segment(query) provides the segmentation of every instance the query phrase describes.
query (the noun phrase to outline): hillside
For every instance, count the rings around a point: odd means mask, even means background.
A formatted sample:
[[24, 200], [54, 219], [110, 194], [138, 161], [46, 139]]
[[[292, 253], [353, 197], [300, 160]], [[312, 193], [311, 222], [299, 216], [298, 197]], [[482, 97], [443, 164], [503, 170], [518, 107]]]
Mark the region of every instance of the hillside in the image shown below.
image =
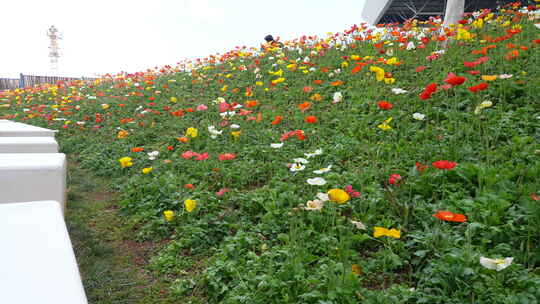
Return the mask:
[[0, 117], [60, 130], [57, 137], [62, 149], [82, 168], [100, 177], [120, 195], [121, 207], [115, 215], [123, 225], [137, 231], [138, 239], [166, 244], [151, 260], [151, 270], [170, 279], [170, 293], [183, 303], [540, 303], [540, 67], [540, 7], [514, 5], [495, 12], [479, 12], [460, 21], [460, 25], [443, 31], [439, 20], [406, 23], [402, 26], [372, 29], [361, 25], [323, 38], [305, 37], [285, 42], [283, 47], [237, 49], [222, 55], [130, 75], [115, 75], [90, 83], [77, 82], [0, 92]]

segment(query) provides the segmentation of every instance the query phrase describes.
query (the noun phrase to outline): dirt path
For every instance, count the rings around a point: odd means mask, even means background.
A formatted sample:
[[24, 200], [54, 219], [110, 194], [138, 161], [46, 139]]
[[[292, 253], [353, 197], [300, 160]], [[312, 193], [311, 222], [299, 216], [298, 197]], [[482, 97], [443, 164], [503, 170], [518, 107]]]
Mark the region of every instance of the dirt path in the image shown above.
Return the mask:
[[80, 270], [88, 300], [90, 304], [148, 303], [174, 303], [167, 291], [166, 278], [155, 278], [147, 269], [149, 259], [156, 248], [159, 244], [148, 242], [135, 242], [133, 232], [123, 228], [123, 224], [118, 216], [115, 193], [105, 191], [107, 187], [101, 179], [94, 178], [77, 167], [74, 163], [69, 163], [68, 194], [66, 221]]

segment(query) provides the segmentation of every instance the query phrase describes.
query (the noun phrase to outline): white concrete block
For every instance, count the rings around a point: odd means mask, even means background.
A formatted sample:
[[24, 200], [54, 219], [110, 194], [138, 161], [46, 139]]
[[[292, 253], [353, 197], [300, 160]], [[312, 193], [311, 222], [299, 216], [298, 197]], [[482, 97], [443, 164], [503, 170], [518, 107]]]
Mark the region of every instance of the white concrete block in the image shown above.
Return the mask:
[[46, 200], [52, 200], [57, 201], [61, 204], [62, 210], [65, 210], [66, 184], [66, 159], [64, 154], [58, 153], [5, 153], [0, 155], [0, 204], [4, 203]]
[[20, 203], [0, 204], [0, 303], [11, 304], [86, 304], [87, 301], [69, 236], [59, 203], [52, 201], [37, 201]]
[[54, 137], [57, 131], [29, 125], [23, 123], [15, 122], [5, 122], [0, 124], [0, 137]]
[[53, 137], [0, 137], [0, 153], [58, 153], [58, 145]]

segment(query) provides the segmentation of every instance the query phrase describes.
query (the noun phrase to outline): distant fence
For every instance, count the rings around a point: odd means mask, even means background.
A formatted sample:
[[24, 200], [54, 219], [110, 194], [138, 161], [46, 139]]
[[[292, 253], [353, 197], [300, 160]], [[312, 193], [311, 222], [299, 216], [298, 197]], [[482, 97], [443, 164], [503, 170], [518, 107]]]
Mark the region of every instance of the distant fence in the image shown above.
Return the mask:
[[3, 90], [21, 88], [28, 87], [32, 87], [39, 84], [49, 83], [53, 84], [59, 81], [65, 81], [67, 82], [77, 80], [94, 80], [98, 78], [85, 77], [77, 78], [71, 77], [49, 76], [42, 76], [28, 75], [20, 74], [19, 79], [11, 78], [0, 78], [0, 91]]

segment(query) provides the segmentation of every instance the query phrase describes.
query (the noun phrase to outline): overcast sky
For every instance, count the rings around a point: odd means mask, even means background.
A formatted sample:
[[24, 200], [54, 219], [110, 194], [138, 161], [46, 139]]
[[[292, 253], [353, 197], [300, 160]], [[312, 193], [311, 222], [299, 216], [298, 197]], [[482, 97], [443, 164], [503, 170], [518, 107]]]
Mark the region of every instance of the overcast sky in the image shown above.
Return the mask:
[[68, 0], [2, 0], [0, 19], [0, 77], [18, 77], [19, 73], [49, 75], [48, 40], [46, 32], [50, 25], [56, 25], [63, 37], [60, 44], [59, 74], [63, 76], [92, 76], [96, 74], [113, 73], [123, 71], [134, 72], [168, 64], [174, 65], [183, 58], [196, 58], [230, 50], [237, 46], [259, 46], [266, 34], [281, 36], [282, 40], [295, 38], [304, 35], [324, 35], [328, 32], [341, 31], [362, 22], [361, 13], [365, 0], [282, 0], [265, 1], [253, 0], [94, 0], [90, 1]]

